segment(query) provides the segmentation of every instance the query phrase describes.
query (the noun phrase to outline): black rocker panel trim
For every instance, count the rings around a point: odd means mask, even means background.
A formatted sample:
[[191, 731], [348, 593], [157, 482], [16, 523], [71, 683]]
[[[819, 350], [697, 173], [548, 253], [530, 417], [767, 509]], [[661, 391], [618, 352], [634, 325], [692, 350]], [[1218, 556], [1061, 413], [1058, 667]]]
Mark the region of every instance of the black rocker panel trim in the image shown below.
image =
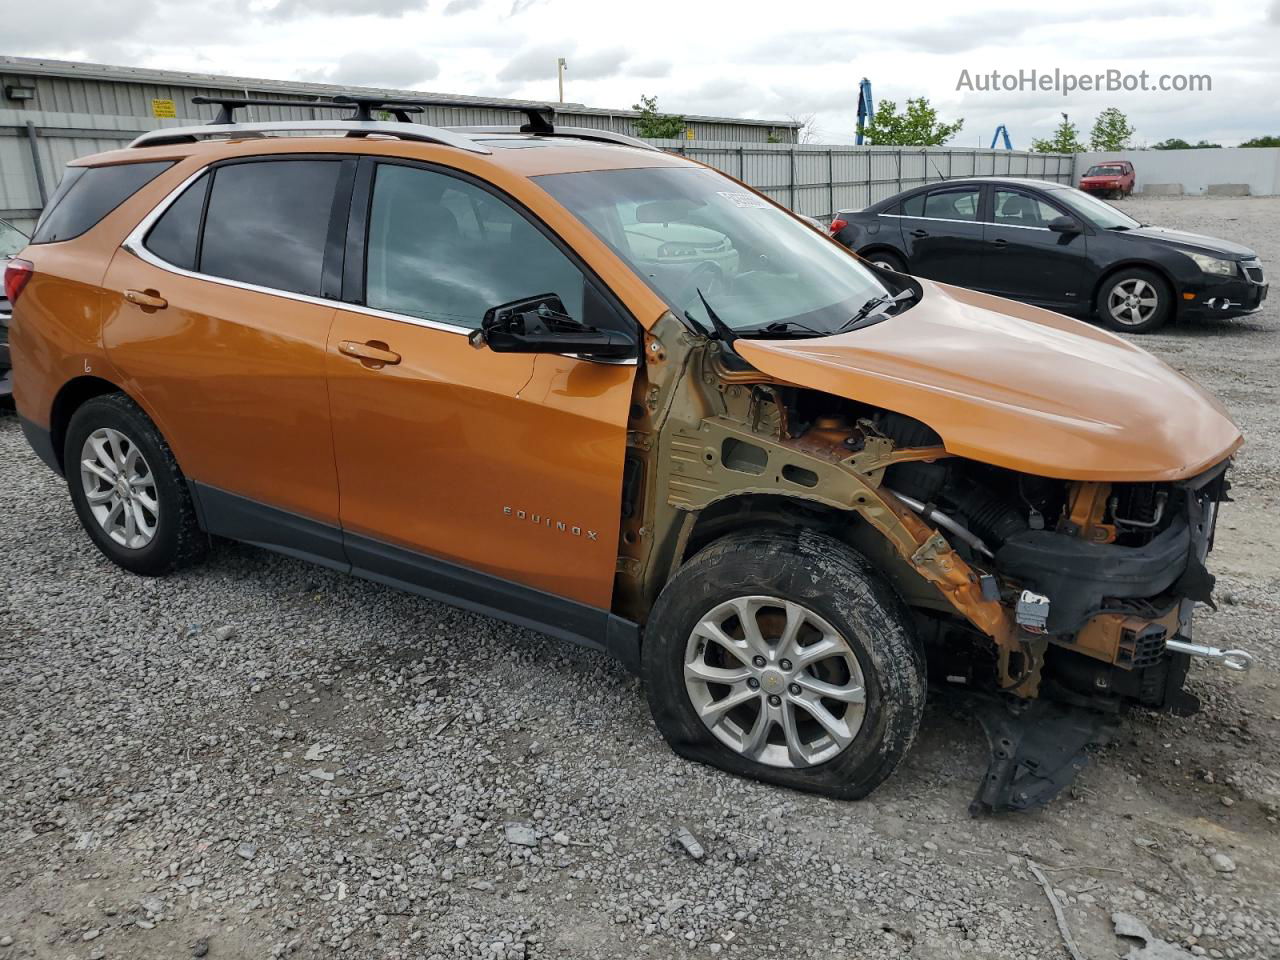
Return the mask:
[[343, 532], [340, 528], [245, 498], [205, 484], [191, 483], [202, 525], [208, 533], [248, 543], [486, 615], [613, 655], [633, 672], [639, 668], [639, 626], [604, 610], [360, 535]]

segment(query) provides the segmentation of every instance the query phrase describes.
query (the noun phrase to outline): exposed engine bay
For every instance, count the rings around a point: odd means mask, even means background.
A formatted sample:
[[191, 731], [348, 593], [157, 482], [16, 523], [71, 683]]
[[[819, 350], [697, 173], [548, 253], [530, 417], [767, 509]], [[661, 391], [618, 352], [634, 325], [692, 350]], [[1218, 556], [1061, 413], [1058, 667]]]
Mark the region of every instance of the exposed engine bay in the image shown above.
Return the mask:
[[[839, 536], [870, 560], [910, 607], [927, 654], [930, 683], [970, 691], [992, 745], [992, 762], [972, 807], [974, 814], [1046, 803], [1074, 777], [1116, 716], [1134, 706], [1191, 714], [1199, 702], [1182, 688], [1192, 654], [1215, 658], [1231, 669], [1248, 669], [1249, 654], [1197, 646], [1192, 642], [1192, 610], [1197, 602], [1212, 603], [1213, 578], [1206, 568], [1220, 502], [1228, 499], [1227, 458], [1195, 477], [1171, 482], [1085, 482], [1027, 474], [951, 455], [939, 435], [920, 420], [851, 400], [778, 382], [752, 369], [715, 343], [658, 325], [649, 341], [649, 379], [633, 416], [619, 572], [619, 598], [654, 594], [671, 568], [725, 530], [746, 524], [803, 523]], [[675, 361], [688, 366], [687, 377], [662, 369]]]

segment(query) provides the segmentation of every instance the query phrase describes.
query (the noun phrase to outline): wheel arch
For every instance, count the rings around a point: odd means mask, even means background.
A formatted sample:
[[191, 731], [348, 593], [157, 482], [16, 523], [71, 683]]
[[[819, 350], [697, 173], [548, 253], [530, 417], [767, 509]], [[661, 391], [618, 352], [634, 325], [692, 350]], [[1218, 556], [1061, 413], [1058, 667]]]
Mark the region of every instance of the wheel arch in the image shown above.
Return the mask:
[[863, 556], [908, 607], [922, 606], [939, 609], [951, 609], [938, 588], [928, 581], [903, 558], [886, 537], [866, 522], [856, 510], [838, 508], [825, 503], [785, 494], [735, 493], [716, 500], [696, 514], [662, 582], [668, 582], [680, 568], [708, 545], [726, 536], [749, 530], [788, 529], [802, 526], [830, 536], [844, 543]]
[[1177, 319], [1181, 308], [1181, 300], [1179, 296], [1179, 285], [1170, 272], [1163, 266], [1153, 261], [1136, 258], [1131, 258], [1111, 265], [1101, 273], [1094, 286], [1090, 300], [1094, 312], [1101, 314], [1100, 295], [1106, 283], [1117, 273], [1126, 269], [1135, 268], [1143, 269], [1155, 274], [1165, 282], [1172, 296], [1172, 308], [1171, 319]]
[[54, 397], [51, 405], [49, 422], [50, 438], [60, 472], [65, 473], [64, 448], [67, 428], [74, 413], [86, 402], [96, 397], [117, 393], [128, 395], [123, 388], [109, 380], [94, 375], [83, 375], [74, 378], [63, 384]]
[[877, 242], [865, 246], [856, 251], [858, 255], [864, 259], [869, 259], [877, 253], [887, 253], [891, 254], [909, 268], [909, 263], [906, 254], [898, 248], [889, 243]]

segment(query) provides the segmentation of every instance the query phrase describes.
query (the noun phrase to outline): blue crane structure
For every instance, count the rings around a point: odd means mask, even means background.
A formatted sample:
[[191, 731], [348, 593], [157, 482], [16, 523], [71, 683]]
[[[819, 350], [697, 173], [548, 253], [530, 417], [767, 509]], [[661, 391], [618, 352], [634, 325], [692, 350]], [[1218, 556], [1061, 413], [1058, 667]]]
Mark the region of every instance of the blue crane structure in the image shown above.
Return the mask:
[[867, 121], [872, 118], [874, 114], [871, 83], [868, 78], [863, 77], [859, 85], [859, 92], [857, 112], [856, 145], [864, 145], [864, 129]]
[[991, 142], [991, 149], [994, 149], [1002, 136], [1003, 139], [1003, 148], [1007, 150], [1012, 150], [1011, 140], [1006, 125], [1000, 124], [996, 129]]

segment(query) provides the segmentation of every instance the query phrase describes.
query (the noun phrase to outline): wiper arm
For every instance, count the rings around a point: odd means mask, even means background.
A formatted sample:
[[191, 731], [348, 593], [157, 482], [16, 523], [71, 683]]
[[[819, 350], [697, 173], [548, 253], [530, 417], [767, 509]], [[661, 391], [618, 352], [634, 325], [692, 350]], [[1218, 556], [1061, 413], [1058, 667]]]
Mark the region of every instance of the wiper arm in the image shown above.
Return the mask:
[[[738, 337], [736, 333], [726, 324], [722, 321], [707, 301], [699, 288], [695, 288], [711, 322], [715, 337], [731, 347]], [[686, 308], [684, 313], [687, 320], [706, 335], [711, 336], [705, 333], [705, 329], [691, 314]]]
[[884, 312], [884, 308], [888, 308], [914, 296], [914, 290], [909, 287], [895, 294], [874, 297], [865, 302], [851, 318], [835, 332], [840, 333], [852, 331], [872, 320], [873, 314], [878, 318], [879, 314]]
[[827, 336], [828, 332], [818, 330], [810, 326], [793, 321], [775, 321], [759, 327], [748, 328], [737, 331], [739, 336], [747, 336], [755, 334], [789, 334], [796, 333], [809, 334], [815, 336]]

